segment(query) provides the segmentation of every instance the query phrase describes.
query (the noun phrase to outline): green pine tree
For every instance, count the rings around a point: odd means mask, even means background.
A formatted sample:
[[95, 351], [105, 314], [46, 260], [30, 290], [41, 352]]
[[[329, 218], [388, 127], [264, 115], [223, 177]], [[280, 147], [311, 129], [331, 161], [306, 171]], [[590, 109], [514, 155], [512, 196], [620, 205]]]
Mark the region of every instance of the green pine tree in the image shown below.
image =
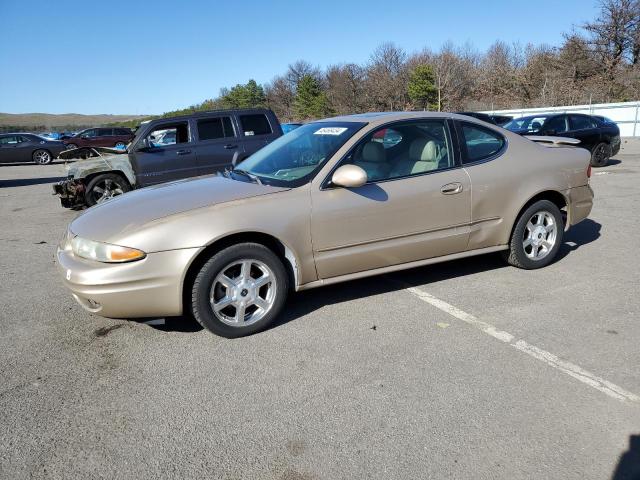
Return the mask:
[[331, 113], [328, 100], [317, 79], [311, 75], [304, 75], [298, 82], [295, 100], [293, 105], [295, 116], [301, 120], [321, 118]]
[[407, 87], [407, 92], [411, 100], [417, 108], [424, 109], [437, 109], [437, 89], [435, 85], [435, 76], [432, 66], [425, 64], [420, 64], [414, 68], [410, 75]]

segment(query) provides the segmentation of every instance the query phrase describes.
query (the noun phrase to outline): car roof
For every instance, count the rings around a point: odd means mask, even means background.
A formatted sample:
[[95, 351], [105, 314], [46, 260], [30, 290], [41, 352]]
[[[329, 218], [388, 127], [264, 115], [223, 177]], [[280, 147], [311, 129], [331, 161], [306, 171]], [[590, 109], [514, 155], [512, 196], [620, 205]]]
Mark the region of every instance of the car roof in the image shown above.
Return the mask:
[[225, 109], [206, 111], [191, 113], [187, 114], [168, 117], [164, 117], [151, 120], [147, 122], [141, 122], [141, 126], [143, 124], [167, 121], [170, 121], [176, 119], [186, 119], [196, 117], [200, 117], [213, 115], [226, 114], [237, 114], [260, 113], [269, 113], [272, 111], [268, 109], [258, 108], [254, 108], [250, 109]]
[[387, 123], [392, 121], [418, 119], [423, 118], [449, 118], [461, 120], [467, 120], [475, 118], [449, 112], [417, 111], [407, 111], [405, 112], [372, 112], [357, 114], [332, 117], [320, 120], [318, 122], [328, 121], [337, 122], [353, 122], [360, 123], [364, 122], [374, 125]]

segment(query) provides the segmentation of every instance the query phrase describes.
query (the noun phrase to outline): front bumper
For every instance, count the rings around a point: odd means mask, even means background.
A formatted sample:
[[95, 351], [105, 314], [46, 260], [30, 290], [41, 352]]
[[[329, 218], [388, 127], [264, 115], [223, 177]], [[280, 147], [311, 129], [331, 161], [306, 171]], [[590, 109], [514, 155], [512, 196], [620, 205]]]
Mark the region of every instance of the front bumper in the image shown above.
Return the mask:
[[84, 193], [85, 193], [85, 184], [80, 180], [70, 178], [59, 182], [52, 186], [54, 195], [59, 195], [60, 197], [61, 205], [65, 208], [77, 208], [85, 205]]
[[77, 257], [70, 250], [58, 248], [57, 255], [57, 264], [66, 287], [70, 289], [75, 300], [84, 308], [90, 312], [101, 316], [113, 318], [131, 318], [177, 316], [183, 314], [182, 295], [184, 277], [188, 266], [201, 249], [195, 248], [150, 253], [143, 260], [128, 263], [110, 264], [90, 261]]

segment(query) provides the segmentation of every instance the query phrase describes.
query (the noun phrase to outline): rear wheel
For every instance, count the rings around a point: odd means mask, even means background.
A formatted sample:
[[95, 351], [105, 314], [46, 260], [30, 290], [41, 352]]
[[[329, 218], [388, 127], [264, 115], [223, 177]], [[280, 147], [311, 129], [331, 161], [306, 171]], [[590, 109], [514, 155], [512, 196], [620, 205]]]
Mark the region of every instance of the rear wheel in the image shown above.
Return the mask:
[[129, 183], [124, 178], [117, 174], [108, 173], [104, 174], [98, 175], [90, 180], [86, 188], [85, 195], [85, 201], [88, 206], [92, 206], [101, 203], [131, 190]]
[[51, 163], [52, 159], [52, 156], [50, 152], [46, 150], [42, 149], [37, 149], [39, 150], [34, 151], [32, 157], [35, 163], [41, 165], [45, 165]]
[[611, 148], [608, 144], [604, 143], [599, 143], [593, 148], [591, 155], [591, 165], [595, 167], [602, 167], [607, 165], [612, 153]]
[[126, 148], [126, 144], [123, 142], [118, 142], [113, 146], [117, 149], [124, 149]]
[[528, 269], [536, 269], [546, 266], [552, 262], [556, 256], [562, 243], [564, 228], [564, 223], [562, 215], [559, 209], [553, 202], [546, 200], [540, 200], [528, 207], [520, 216], [514, 228], [510, 242], [509, 249], [504, 256], [508, 263], [519, 268]]
[[242, 243], [222, 250], [210, 258], [203, 266], [197, 275], [192, 288], [192, 312], [196, 320], [205, 328], [218, 335], [228, 338], [245, 336], [262, 330], [273, 322], [284, 306], [288, 292], [289, 284], [288, 276], [283, 264], [276, 254], [266, 247], [255, 243]]

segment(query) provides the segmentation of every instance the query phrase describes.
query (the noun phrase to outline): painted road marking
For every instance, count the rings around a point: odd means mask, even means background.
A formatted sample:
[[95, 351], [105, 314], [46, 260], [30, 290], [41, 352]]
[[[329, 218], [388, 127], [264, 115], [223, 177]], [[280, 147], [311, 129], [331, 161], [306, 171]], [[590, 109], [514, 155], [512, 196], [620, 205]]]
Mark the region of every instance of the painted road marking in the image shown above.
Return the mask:
[[559, 359], [556, 355], [530, 344], [523, 340], [515, 338], [512, 334], [498, 329], [492, 325], [478, 319], [474, 316], [416, 287], [410, 287], [406, 290], [423, 301], [493, 337], [530, 356], [554, 368], [611, 397], [624, 402], [640, 403], [639, 396], [595, 375], [573, 363]]

